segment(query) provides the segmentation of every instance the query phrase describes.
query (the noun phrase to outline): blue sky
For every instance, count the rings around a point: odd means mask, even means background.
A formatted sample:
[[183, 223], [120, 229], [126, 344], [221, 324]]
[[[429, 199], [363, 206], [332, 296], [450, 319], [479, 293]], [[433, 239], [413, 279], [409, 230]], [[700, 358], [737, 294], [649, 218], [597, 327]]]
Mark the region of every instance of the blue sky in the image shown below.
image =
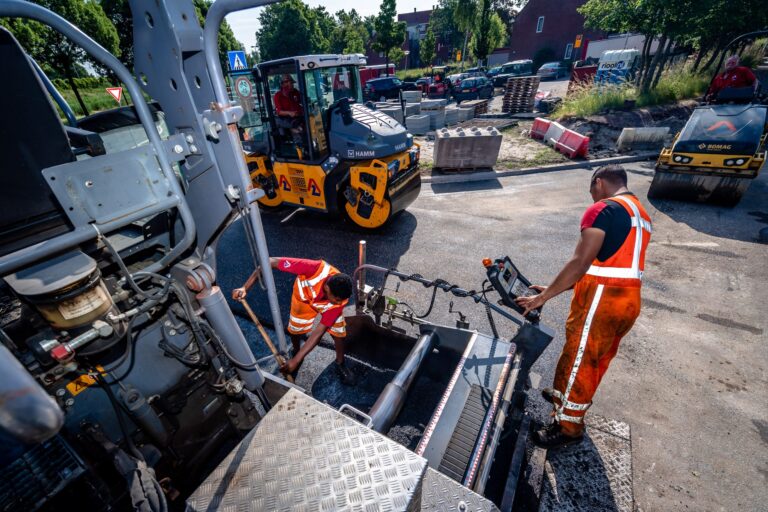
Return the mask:
[[[256, 45], [255, 32], [258, 27], [258, 18], [261, 8], [242, 11], [229, 15], [226, 19], [232, 28], [237, 39], [243, 43], [247, 51], [251, 52], [251, 46]], [[303, 0], [312, 7], [323, 5], [329, 13], [334, 13], [342, 9], [348, 10], [352, 8], [356, 9], [359, 14], [365, 16], [378, 13], [381, 0], [365, 0], [362, 4], [345, 0]], [[424, 0], [397, 0], [398, 13], [411, 12], [415, 9], [419, 10], [429, 10], [436, 1]]]

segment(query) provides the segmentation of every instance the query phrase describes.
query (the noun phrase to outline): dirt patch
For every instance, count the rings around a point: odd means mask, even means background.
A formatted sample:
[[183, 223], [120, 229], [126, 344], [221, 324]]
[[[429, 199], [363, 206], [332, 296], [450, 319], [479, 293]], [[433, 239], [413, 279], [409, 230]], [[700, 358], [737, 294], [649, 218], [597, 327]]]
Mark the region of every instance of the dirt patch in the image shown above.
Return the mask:
[[[502, 128], [502, 143], [495, 169], [523, 168], [534, 167], [569, 161], [566, 157], [539, 141], [531, 139], [527, 135], [532, 123], [531, 121], [519, 121], [516, 125]], [[431, 137], [415, 137], [415, 141], [421, 145], [421, 169], [422, 175], [429, 175], [433, 172], [432, 165], [433, 161], [434, 141]]]
[[682, 129], [694, 108], [699, 105], [694, 101], [685, 101], [677, 104], [636, 109], [631, 111], [610, 111], [604, 114], [585, 117], [564, 118], [559, 121], [564, 126], [582, 134], [590, 137], [590, 158], [602, 158], [616, 155], [615, 146], [618, 138], [624, 127], [670, 127], [669, 140]]

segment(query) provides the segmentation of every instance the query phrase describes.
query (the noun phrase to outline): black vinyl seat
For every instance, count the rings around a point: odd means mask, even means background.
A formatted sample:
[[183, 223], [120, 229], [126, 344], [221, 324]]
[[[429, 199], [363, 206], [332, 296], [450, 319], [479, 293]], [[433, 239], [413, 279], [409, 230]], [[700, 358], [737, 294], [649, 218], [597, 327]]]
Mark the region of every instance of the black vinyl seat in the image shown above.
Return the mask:
[[24, 51], [10, 32], [0, 26], [0, 57], [7, 79], [0, 81], [0, 201], [0, 256], [71, 230], [66, 214], [58, 203], [41, 173], [43, 169], [75, 160], [67, 135], [47, 92]]

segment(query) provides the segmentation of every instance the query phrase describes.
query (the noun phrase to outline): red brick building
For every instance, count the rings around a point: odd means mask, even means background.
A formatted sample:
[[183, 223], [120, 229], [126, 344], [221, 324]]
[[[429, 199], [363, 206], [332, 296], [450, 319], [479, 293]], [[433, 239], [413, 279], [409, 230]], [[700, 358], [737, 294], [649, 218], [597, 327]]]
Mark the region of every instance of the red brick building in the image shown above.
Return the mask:
[[[527, 59], [546, 61], [555, 61], [559, 60], [570, 61], [582, 59], [582, 54], [590, 40], [602, 39], [607, 36], [606, 32], [589, 30], [584, 27], [584, 17], [577, 12], [577, 8], [585, 4], [586, 0], [530, 0], [514, 20], [509, 47], [509, 61]], [[577, 43], [577, 36], [581, 36], [581, 45]]]

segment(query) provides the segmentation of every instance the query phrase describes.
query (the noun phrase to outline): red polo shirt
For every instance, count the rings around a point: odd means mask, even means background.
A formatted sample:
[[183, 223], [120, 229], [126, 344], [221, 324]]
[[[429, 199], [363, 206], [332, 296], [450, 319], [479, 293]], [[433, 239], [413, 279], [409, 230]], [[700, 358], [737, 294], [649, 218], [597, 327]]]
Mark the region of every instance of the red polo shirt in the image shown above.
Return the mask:
[[301, 114], [302, 112], [300, 92], [295, 88], [290, 90], [287, 95], [280, 91], [276, 92], [273, 98], [273, 102], [277, 115], [283, 115], [288, 112], [296, 112]]
[[739, 66], [729, 71], [726, 71], [717, 76], [710, 87], [708, 94], [714, 94], [726, 88], [731, 88], [748, 87], [754, 85], [756, 77], [752, 71], [747, 67], [743, 66]]

